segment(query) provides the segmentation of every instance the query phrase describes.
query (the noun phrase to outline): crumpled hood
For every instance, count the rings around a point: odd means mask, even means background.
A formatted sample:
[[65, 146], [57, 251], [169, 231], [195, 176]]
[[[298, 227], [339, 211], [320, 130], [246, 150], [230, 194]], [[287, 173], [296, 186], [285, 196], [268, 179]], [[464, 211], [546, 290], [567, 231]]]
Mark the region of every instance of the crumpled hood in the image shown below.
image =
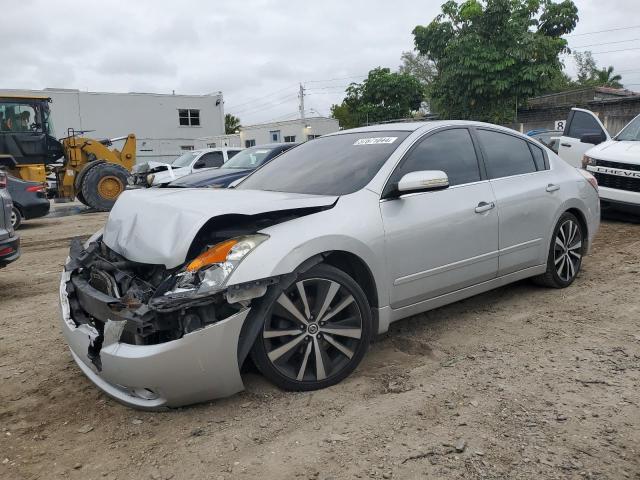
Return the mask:
[[161, 264], [169, 268], [174, 268], [184, 263], [189, 249], [195, 237], [203, 225], [213, 217], [228, 214], [253, 215], [263, 213], [300, 208], [329, 206], [335, 203], [338, 197], [249, 190], [221, 189], [148, 189], [144, 190], [129, 190], [122, 193], [110, 213], [104, 231], [103, 240], [109, 248], [131, 261], [150, 264]]
[[166, 169], [170, 163], [167, 162], [151, 161], [135, 164], [132, 170], [132, 174], [141, 174], [146, 173], [150, 171], [159, 167]]
[[640, 164], [640, 142], [636, 141], [624, 141], [610, 140], [594, 147], [586, 152], [585, 154], [594, 158], [602, 160], [636, 164], [636, 165]]

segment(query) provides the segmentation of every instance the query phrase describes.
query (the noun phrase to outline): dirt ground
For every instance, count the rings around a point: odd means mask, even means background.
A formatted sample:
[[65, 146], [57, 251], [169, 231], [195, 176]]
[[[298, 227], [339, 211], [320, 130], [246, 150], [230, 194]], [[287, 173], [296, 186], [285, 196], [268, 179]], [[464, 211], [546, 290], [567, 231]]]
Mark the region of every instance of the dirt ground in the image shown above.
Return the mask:
[[105, 396], [84, 377], [71, 359], [61, 335], [57, 294], [59, 275], [72, 236], [91, 234], [104, 223], [105, 214], [86, 214], [28, 222], [22, 230], [23, 257], [0, 273], [0, 479], [224, 479], [463, 478], [625, 478], [640, 479], [640, 224], [604, 221], [591, 256], [586, 258], [580, 278], [567, 290], [547, 290], [522, 282], [394, 324], [391, 331], [373, 344], [363, 364], [344, 383], [316, 393], [286, 393], [271, 386], [256, 373], [245, 374], [246, 391], [228, 399], [163, 413], [140, 412], [123, 406]]

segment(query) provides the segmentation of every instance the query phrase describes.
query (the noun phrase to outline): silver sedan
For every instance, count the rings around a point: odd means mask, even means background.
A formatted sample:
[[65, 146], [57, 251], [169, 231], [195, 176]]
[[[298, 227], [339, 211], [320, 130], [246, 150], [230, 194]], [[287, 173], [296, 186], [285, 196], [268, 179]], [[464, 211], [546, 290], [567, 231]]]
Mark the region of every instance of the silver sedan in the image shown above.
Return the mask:
[[241, 367], [250, 358], [269, 381], [287, 390], [312, 390], [334, 385], [354, 371], [365, 354], [372, 336], [387, 331], [390, 323], [528, 277], [545, 286], [563, 289], [574, 282], [600, 224], [597, 185], [590, 173], [572, 168], [546, 147], [515, 131], [489, 124], [455, 121], [382, 125], [339, 132], [297, 146], [255, 171], [234, 189], [162, 189], [127, 191], [118, 199], [103, 230], [84, 243], [74, 242], [60, 284], [64, 334], [79, 368], [100, 388], [123, 403], [141, 408], [173, 407], [230, 395], [242, 389]]

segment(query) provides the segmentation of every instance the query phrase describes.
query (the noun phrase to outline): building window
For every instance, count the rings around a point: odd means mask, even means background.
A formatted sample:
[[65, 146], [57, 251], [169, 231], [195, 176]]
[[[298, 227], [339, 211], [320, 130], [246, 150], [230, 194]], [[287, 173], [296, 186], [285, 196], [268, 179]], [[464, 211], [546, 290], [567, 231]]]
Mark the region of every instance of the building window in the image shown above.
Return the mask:
[[277, 131], [270, 131], [270, 138], [271, 142], [277, 143], [281, 141], [280, 138], [280, 130], [275, 130]]
[[287, 143], [294, 143], [296, 137], [294, 136], [285, 136], [284, 138], [284, 142]]
[[194, 146], [192, 145], [184, 145], [179, 148], [183, 151], [189, 151], [194, 150]]
[[200, 111], [197, 109], [179, 109], [179, 126], [200, 126]]
[[207, 143], [207, 147], [210, 148], [216, 148], [216, 143]]
[[249, 140], [245, 140], [245, 147], [248, 148], [252, 147], [256, 145], [256, 143], [255, 139], [251, 139]]
[[312, 140], [316, 138], [320, 137], [320, 135], [309, 134], [308, 136], [307, 134], [307, 140]]

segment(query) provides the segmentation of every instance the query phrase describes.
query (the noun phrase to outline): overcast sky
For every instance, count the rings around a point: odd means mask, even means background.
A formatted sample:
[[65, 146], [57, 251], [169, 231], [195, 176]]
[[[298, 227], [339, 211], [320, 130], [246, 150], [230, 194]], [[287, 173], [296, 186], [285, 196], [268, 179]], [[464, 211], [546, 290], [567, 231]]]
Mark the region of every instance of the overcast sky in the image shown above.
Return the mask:
[[[307, 115], [328, 115], [331, 104], [341, 100], [344, 87], [351, 81], [361, 81], [370, 69], [378, 66], [398, 68], [401, 51], [413, 49], [412, 29], [417, 25], [430, 23], [444, 1], [392, 0], [324, 0], [313, 2], [274, 0], [211, 1], [113, 0], [74, 2], [67, 0], [23, 0], [4, 4], [0, 34], [0, 88], [33, 88], [58, 87], [97, 91], [124, 91], [202, 94], [217, 91], [224, 92], [226, 112], [236, 114], [246, 124], [296, 117], [298, 84], [303, 81], [307, 89], [306, 104]], [[579, 7], [580, 23], [569, 40], [571, 46], [592, 50], [600, 66], [613, 65], [629, 88], [640, 90], [640, 0], [574, 0]], [[636, 27], [597, 34], [579, 34], [622, 27]], [[566, 66], [572, 74], [573, 68], [570, 60]]]

